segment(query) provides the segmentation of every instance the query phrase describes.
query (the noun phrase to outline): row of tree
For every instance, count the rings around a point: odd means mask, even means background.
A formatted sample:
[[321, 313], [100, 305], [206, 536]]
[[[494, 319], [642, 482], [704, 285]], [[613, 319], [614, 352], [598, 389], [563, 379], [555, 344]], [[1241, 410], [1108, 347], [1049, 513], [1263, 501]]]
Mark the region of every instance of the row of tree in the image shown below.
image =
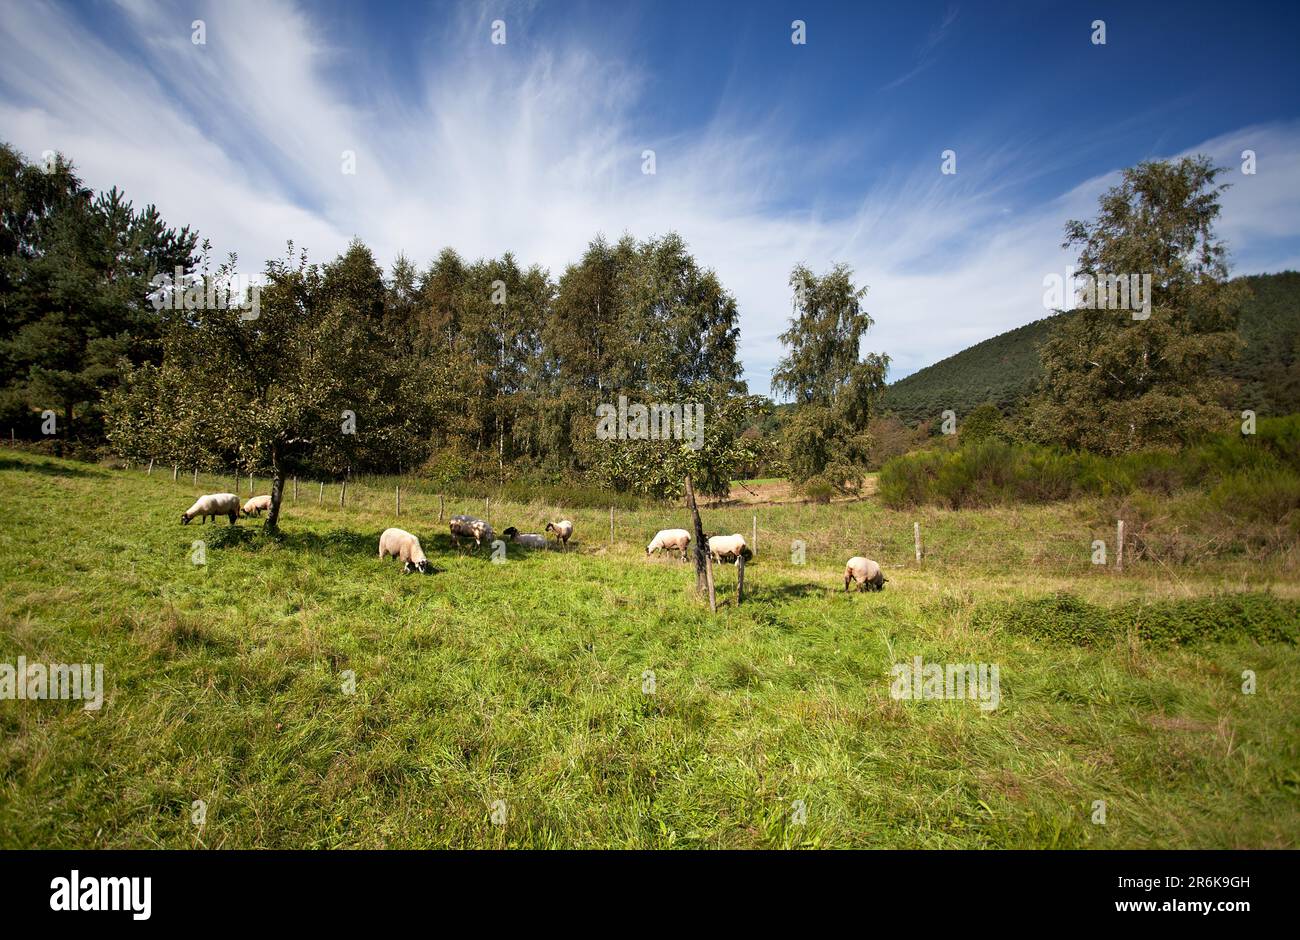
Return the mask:
[[[595, 238], [558, 279], [509, 255], [469, 262], [447, 248], [423, 270], [401, 255], [387, 274], [359, 241], [331, 262], [313, 263], [292, 248], [261, 271], [255, 306], [212, 303], [213, 289], [236, 274], [236, 257], [214, 267], [209, 248], [191, 230], [168, 228], [152, 206], [138, 212], [114, 189], [95, 197], [61, 157], [37, 167], [6, 145], [0, 152], [0, 406], [11, 427], [36, 437], [38, 415], [56, 411], [62, 424], [57, 441], [108, 442], [120, 456], [194, 466], [270, 470], [277, 487], [289, 472], [418, 471], [446, 479], [529, 476], [562, 481], [579, 479], [658, 496], [676, 495], [687, 472], [701, 493], [721, 496], [740, 472], [784, 474], [809, 491], [854, 491], [877, 446], [872, 431], [890, 359], [861, 349], [872, 322], [851, 269], [839, 264], [820, 276], [800, 264], [791, 272], [793, 311], [772, 389], [791, 403], [782, 407], [747, 392], [737, 354], [738, 314], [735, 299], [674, 233], [648, 240]], [[1227, 285], [1223, 246], [1212, 235], [1219, 209], [1217, 169], [1197, 158], [1136, 166], [1103, 199], [1097, 220], [1067, 225], [1067, 245], [1079, 245], [1081, 274], [1151, 273], [1154, 299], [1148, 320], [1110, 309], [1075, 311], [1042, 349], [1045, 377], [1024, 425], [1036, 439], [1104, 451], [1183, 441], [1218, 421], [1203, 366], [1234, 349], [1236, 296]], [[619, 408], [617, 434], [599, 433], [600, 409], [624, 403], [704, 406], [703, 435], [693, 440], [647, 434]]]

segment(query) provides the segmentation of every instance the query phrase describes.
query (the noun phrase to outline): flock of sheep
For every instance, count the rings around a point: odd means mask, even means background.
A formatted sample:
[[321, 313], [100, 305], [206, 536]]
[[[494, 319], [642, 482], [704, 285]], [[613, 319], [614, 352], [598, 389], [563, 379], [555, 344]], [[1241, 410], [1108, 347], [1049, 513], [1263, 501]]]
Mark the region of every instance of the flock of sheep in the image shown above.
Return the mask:
[[[228, 516], [233, 526], [239, 515], [260, 515], [271, 507], [271, 495], [256, 496], [241, 504], [237, 494], [221, 493], [201, 496], [181, 517], [182, 525], [197, 517], [205, 524], [209, 517]], [[379, 558], [397, 557], [403, 564], [404, 573], [432, 574], [433, 570], [416, 536], [400, 528], [390, 527], [381, 534], [379, 541]], [[847, 592], [855, 582], [861, 591], [881, 591], [886, 580], [877, 561], [854, 555], [846, 564], [843, 583]], [[452, 545], [459, 548], [461, 539], [473, 539], [476, 549], [485, 542], [491, 544], [494, 539], [494, 530], [488, 522], [468, 515], [454, 515], [449, 522]], [[753, 554], [741, 533], [707, 537], [708, 552], [718, 563], [752, 559]], [[686, 560], [692, 536], [686, 529], [660, 530], [646, 547], [647, 557], [658, 551], [679, 551], [682, 562]], [[546, 548], [548, 541], [545, 534], [520, 532], [512, 525], [501, 532], [506, 539], [529, 548]], [[557, 544], [566, 548], [575, 528], [570, 520], [547, 523], [544, 531], [555, 534]]]

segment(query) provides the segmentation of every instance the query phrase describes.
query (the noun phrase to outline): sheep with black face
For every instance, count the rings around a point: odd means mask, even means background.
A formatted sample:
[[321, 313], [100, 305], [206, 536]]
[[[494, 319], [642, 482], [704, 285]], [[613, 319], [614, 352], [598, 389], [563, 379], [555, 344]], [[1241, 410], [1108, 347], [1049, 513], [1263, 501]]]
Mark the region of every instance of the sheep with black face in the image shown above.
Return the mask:
[[188, 525], [193, 518], [200, 516], [205, 524], [209, 516], [215, 522], [217, 516], [224, 515], [228, 516], [232, 525], [236, 523], [237, 518], [241, 510], [241, 504], [238, 495], [231, 493], [220, 493], [201, 496], [196, 501], [181, 517], [182, 525]]
[[850, 590], [850, 584], [854, 582], [859, 584], [859, 591], [883, 591], [883, 585], [887, 580], [877, 562], [860, 556], [853, 556], [846, 564], [844, 579], [845, 591]]
[[432, 568], [425, 555], [417, 537], [401, 528], [390, 527], [381, 534], [379, 542], [379, 558], [382, 560], [389, 556], [399, 558], [403, 563], [403, 572], [409, 574], [417, 571], [423, 574], [432, 574]]

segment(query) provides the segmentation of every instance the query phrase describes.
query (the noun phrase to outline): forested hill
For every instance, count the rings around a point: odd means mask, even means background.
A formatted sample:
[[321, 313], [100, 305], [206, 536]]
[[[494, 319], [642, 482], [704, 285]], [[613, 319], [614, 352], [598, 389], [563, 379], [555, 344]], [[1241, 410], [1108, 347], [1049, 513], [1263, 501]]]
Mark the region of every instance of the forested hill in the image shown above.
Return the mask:
[[[1032, 390], [1042, 372], [1037, 349], [1065, 314], [1058, 314], [1028, 324], [979, 343], [890, 385], [883, 396], [883, 408], [910, 423], [935, 418], [946, 408], [961, 414], [989, 401], [1007, 410]], [[1242, 384], [1242, 408], [1253, 408], [1261, 414], [1274, 415], [1300, 411], [1300, 271], [1242, 277], [1252, 293], [1241, 314], [1239, 330], [1245, 345], [1238, 360], [1229, 365], [1226, 372]]]

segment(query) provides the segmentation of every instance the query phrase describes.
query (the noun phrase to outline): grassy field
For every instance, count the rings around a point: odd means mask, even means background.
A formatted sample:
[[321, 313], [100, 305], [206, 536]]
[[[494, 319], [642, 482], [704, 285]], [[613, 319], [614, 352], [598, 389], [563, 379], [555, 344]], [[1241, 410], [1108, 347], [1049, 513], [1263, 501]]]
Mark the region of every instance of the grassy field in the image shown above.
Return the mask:
[[[683, 509], [617, 511], [611, 544], [608, 511], [491, 503], [491, 522], [539, 532], [548, 515], [573, 517], [578, 529], [570, 552], [510, 550], [505, 565], [451, 550], [434, 493], [407, 483], [399, 521], [388, 482], [349, 489], [349, 505], [307, 483], [285, 508], [280, 539], [267, 538], [256, 521], [182, 528], [177, 520], [196, 492], [192, 481], [8, 452], [0, 455], [0, 662], [103, 663], [107, 693], [98, 712], [69, 701], [0, 701], [0, 847], [1295, 847], [1300, 840], [1300, 656], [1294, 641], [1300, 584], [1293, 557], [1208, 559], [1174, 567], [1147, 559], [1116, 570], [1090, 564], [1093, 539], [1113, 540], [1113, 522], [1099, 504], [1074, 503], [979, 512], [888, 511], [870, 499], [857, 503], [724, 506], [703, 511], [708, 532], [759, 532], [744, 605], [734, 604], [734, 569], [720, 568], [718, 615], [693, 596], [689, 566], [643, 555], [655, 529], [688, 523]], [[891, 665], [922, 656], [926, 662], [998, 664], [1002, 702], [990, 712], [971, 701], [908, 701], [891, 698]], [[376, 557], [377, 533], [396, 521], [418, 534], [439, 573], [412, 577]], [[880, 559], [890, 580], [882, 594], [841, 594], [843, 560], [859, 552]], [[1193, 632], [1175, 644], [1144, 626], [1176, 621]], [[448, 500], [445, 511], [483, 513], [483, 499]], [[1072, 617], [1119, 628], [1081, 633], [1065, 621]], [[913, 559], [913, 522], [921, 522], [926, 559]], [[197, 492], [230, 489], [230, 479], [201, 478]], [[1256, 673], [1257, 692], [1242, 694], [1243, 670]], [[1093, 823], [1095, 800], [1106, 801], [1106, 824]], [[204, 825], [191, 821], [195, 800], [207, 804]], [[805, 542], [805, 564], [791, 560], [793, 540]], [[205, 542], [206, 564], [193, 564], [194, 540]]]

